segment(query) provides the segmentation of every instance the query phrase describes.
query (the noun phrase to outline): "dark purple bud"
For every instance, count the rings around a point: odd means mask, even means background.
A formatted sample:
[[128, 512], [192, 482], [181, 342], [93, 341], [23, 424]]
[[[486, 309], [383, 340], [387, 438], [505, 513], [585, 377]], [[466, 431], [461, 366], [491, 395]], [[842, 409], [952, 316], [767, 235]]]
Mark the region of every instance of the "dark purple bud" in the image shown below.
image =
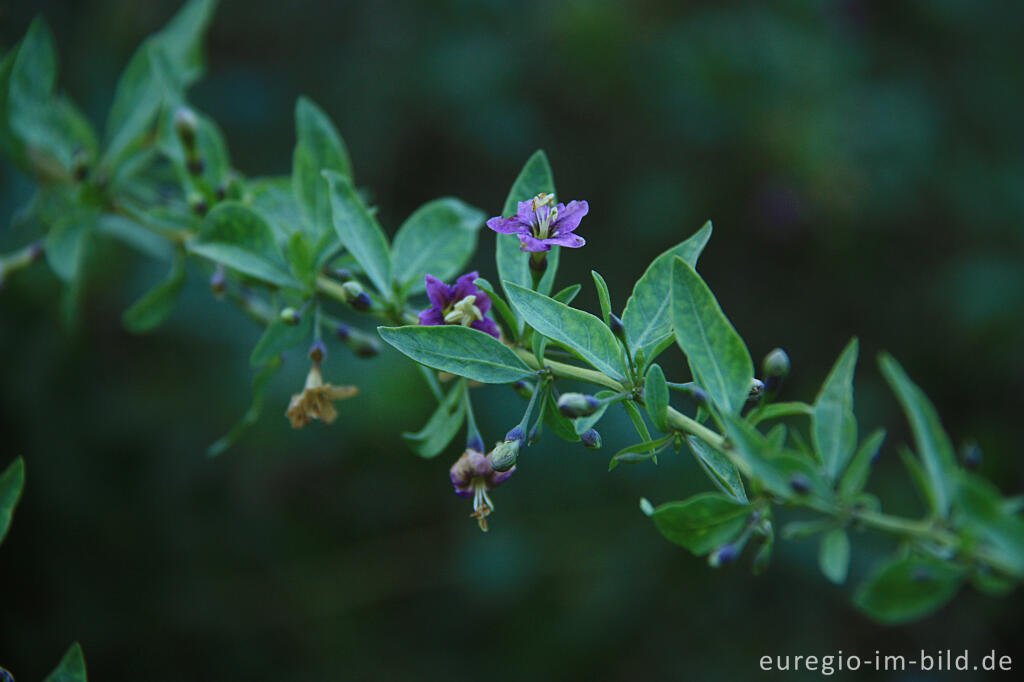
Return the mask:
[[327, 356], [327, 350], [322, 340], [317, 339], [311, 346], [308, 352], [309, 358], [315, 363], [321, 363]]
[[601, 401], [594, 396], [577, 393], [565, 393], [560, 396], [557, 403], [557, 407], [560, 413], [568, 418], [586, 417], [594, 414], [601, 405]]
[[350, 340], [350, 346], [357, 356], [364, 359], [372, 358], [379, 355], [380, 347], [376, 340], [368, 338], [362, 334]]
[[194, 146], [199, 123], [196, 115], [190, 108], [182, 106], [177, 109], [175, 113], [173, 123], [175, 131], [181, 141], [186, 148], [191, 148]]
[[506, 441], [522, 441], [526, 438], [523, 430], [519, 425], [506, 433], [505, 438]]
[[962, 446], [961, 453], [961, 457], [964, 467], [970, 470], [977, 470], [980, 466], [983, 460], [983, 452], [977, 443], [973, 441], [969, 441]]
[[195, 157], [187, 159], [187, 171], [193, 176], [198, 176], [202, 174], [205, 169], [205, 161], [199, 157]]
[[811, 481], [806, 475], [798, 473], [793, 475], [789, 481], [791, 489], [798, 494], [804, 495], [811, 491]]
[[351, 327], [344, 323], [338, 323], [338, 324], [335, 330], [335, 333], [338, 339], [342, 341], [349, 341], [352, 331]]
[[513, 384], [513, 388], [518, 395], [525, 400], [529, 400], [533, 394], [533, 388], [529, 383], [523, 380], [519, 380]]
[[372, 306], [372, 300], [366, 292], [362, 292], [352, 300], [351, 304], [354, 309], [360, 312], [366, 312], [370, 310]]
[[602, 448], [602, 440], [598, 431], [592, 428], [580, 435], [581, 440], [585, 447], [592, 450], [596, 450]]
[[219, 297], [223, 295], [226, 290], [227, 284], [226, 276], [223, 267], [218, 267], [211, 276], [210, 281], [210, 287], [212, 292]]
[[699, 387], [695, 386], [690, 388], [689, 394], [698, 405], [706, 405], [708, 402], [708, 397], [706, 391]]
[[280, 311], [279, 317], [282, 322], [291, 326], [298, 325], [301, 319], [299, 314], [293, 307], [286, 307]]
[[86, 178], [90, 169], [89, 162], [89, 156], [87, 151], [80, 147], [75, 150], [72, 159], [72, 176], [76, 182], [81, 182]]
[[466, 449], [481, 452], [484, 450], [484, 444], [482, 438], [477, 432], [468, 436]]
[[32, 262], [37, 262], [43, 258], [44, 254], [44, 248], [41, 241], [36, 241], [31, 244], [29, 248], [29, 257]]
[[215, 191], [215, 195], [218, 201], [223, 201], [227, 195], [228, 187], [226, 182], [222, 182], [217, 185]]
[[739, 550], [734, 544], [730, 543], [719, 547], [709, 558], [709, 562], [711, 566], [716, 567], [726, 565], [735, 561], [739, 556]]
[[622, 321], [618, 316], [613, 313], [609, 313], [609, 327], [614, 334], [623, 341], [625, 337], [625, 329]]
[[203, 217], [208, 211], [208, 205], [204, 197], [198, 193], [194, 192], [188, 196], [188, 203], [193, 212]]
[[353, 278], [351, 271], [345, 268], [337, 268], [333, 270], [333, 274], [336, 279], [344, 283], [352, 280]]

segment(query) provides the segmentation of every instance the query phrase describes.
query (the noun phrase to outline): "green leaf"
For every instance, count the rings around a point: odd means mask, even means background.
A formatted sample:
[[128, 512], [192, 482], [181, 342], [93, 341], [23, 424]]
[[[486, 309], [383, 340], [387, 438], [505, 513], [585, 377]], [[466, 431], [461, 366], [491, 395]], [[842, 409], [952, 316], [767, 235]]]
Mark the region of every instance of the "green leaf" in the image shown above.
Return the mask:
[[0, 475], [0, 543], [2, 543], [8, 531], [13, 515], [14, 510], [20, 498], [24, 484], [25, 470], [23, 458], [17, 457]]
[[666, 539], [685, 548], [699, 556], [733, 540], [743, 529], [751, 509], [750, 505], [740, 504], [720, 493], [703, 493], [680, 502], [672, 502], [656, 507], [653, 517], [656, 526]]
[[613, 470], [621, 463], [636, 463], [656, 459], [656, 453], [674, 439], [675, 434], [671, 434], [655, 439], [648, 438], [638, 443], [622, 449], [615, 454], [611, 459], [609, 463], [609, 471]]
[[200, 78], [204, 70], [205, 62], [202, 51], [202, 40], [205, 32], [211, 21], [218, 0], [189, 0], [168, 22], [164, 28], [152, 37], [158, 43], [170, 67], [175, 81], [183, 88], [192, 84]]
[[962, 571], [952, 564], [922, 557], [910, 557], [889, 562], [868, 579], [859, 589], [854, 598], [855, 605], [875, 620], [885, 624], [901, 624], [920, 619], [938, 610], [954, 597], [962, 584]]
[[215, 457], [221, 454], [235, 444], [245, 431], [258, 421], [262, 412], [266, 392], [273, 376], [282, 364], [281, 356], [276, 356], [267, 363], [256, 375], [253, 380], [253, 398], [249, 408], [238, 423], [225, 435], [209, 446], [206, 456]]
[[763, 421], [795, 416], [811, 415], [813, 412], [813, 407], [804, 402], [792, 401], [793, 402], [771, 403], [760, 406], [750, 411], [746, 418], [751, 425], [756, 425]]
[[601, 308], [602, 318], [606, 325], [610, 324], [610, 315], [612, 310], [609, 291], [606, 283], [603, 277], [597, 272], [592, 269], [591, 274], [598, 293], [600, 308]]
[[670, 431], [667, 421], [667, 412], [669, 404], [669, 393], [667, 383], [662, 369], [656, 364], [652, 364], [647, 373], [644, 388], [644, 398], [647, 411], [656, 427], [663, 432]]
[[442, 198], [430, 202], [417, 209], [401, 226], [395, 237], [393, 249], [392, 278], [403, 288], [410, 287], [410, 293], [424, 290], [424, 275], [430, 274], [445, 282], [449, 281], [461, 272], [476, 249], [477, 236], [485, 218], [484, 213], [454, 198]]
[[622, 351], [615, 336], [598, 318], [583, 311], [571, 308], [544, 295], [510, 282], [505, 281], [504, 286], [512, 306], [526, 322], [538, 332], [570, 349], [595, 367], [609, 376], [621, 380], [623, 376], [623, 362]]
[[888, 354], [882, 354], [879, 359], [881, 370], [900, 403], [911, 427], [918, 453], [921, 457], [928, 486], [931, 490], [934, 504], [933, 512], [944, 517], [948, 513], [952, 497], [952, 485], [956, 475], [957, 467], [952, 444], [941, 423], [935, 408], [920, 388], [911, 381], [897, 361]]
[[824, 465], [825, 476], [831, 480], [836, 480], [842, 472], [853, 453], [857, 443], [857, 424], [853, 409], [853, 381], [858, 352], [858, 342], [855, 337], [841, 353], [824, 383], [815, 401], [811, 422], [811, 436], [814, 447]]
[[684, 241], [659, 255], [650, 265], [636, 283], [624, 309], [622, 318], [630, 349], [635, 353], [642, 348], [647, 362], [652, 362], [659, 352], [658, 347], [667, 345], [666, 340], [671, 338], [673, 332], [670, 311], [672, 291], [673, 258], [681, 257], [694, 269], [699, 256], [711, 236], [712, 228], [710, 220], [696, 233]]
[[471, 328], [453, 325], [433, 326], [378, 327], [379, 334], [385, 341], [410, 358], [427, 366], [484, 383], [508, 383], [531, 377], [535, 374], [512, 350], [488, 334]]
[[551, 297], [554, 300], [569, 306], [583, 288], [580, 284], [573, 284], [562, 289]]
[[176, 252], [173, 243], [121, 214], [105, 213], [98, 218], [96, 226], [99, 233], [107, 235], [132, 247], [141, 253], [161, 261], [173, 262]]
[[836, 584], [843, 584], [847, 577], [850, 559], [850, 542], [846, 530], [839, 528], [834, 528], [822, 537], [819, 552], [819, 566], [823, 574], [832, 582]]
[[711, 291], [689, 263], [681, 258], [674, 257], [671, 304], [671, 318], [677, 341], [687, 358], [695, 379], [707, 392], [712, 402], [728, 414], [737, 414], [747, 400], [753, 375], [753, 364], [745, 344], [721, 310]]
[[693, 436], [688, 436], [686, 440], [699, 464], [715, 485], [739, 503], [746, 504], [748, 500], [740, 473], [735, 465], [729, 458], [703, 441]]
[[190, 251], [232, 268], [242, 273], [281, 287], [300, 288], [301, 286], [289, 273], [278, 249], [272, 229], [263, 217], [250, 208], [236, 201], [226, 201], [217, 205], [207, 214], [197, 236], [186, 245]]
[[185, 264], [183, 255], [176, 259], [167, 278], [151, 290], [125, 311], [122, 317], [122, 323], [128, 331], [138, 334], [144, 333], [154, 329], [164, 322], [173, 310], [185, 280]]
[[865, 439], [851, 461], [839, 483], [838, 490], [840, 496], [846, 497], [857, 494], [862, 491], [869, 477], [872, 465], [886, 437], [886, 430], [878, 429]]
[[615, 396], [615, 392], [608, 390], [603, 390], [594, 395], [603, 402], [591, 416], [574, 419], [577, 434], [581, 435], [595, 426], [603, 417], [609, 406], [614, 403], [604, 401], [605, 399]]
[[73, 282], [77, 277], [84, 262], [89, 242], [91, 241], [98, 215], [95, 210], [72, 206], [67, 213], [59, 217], [50, 228], [46, 238], [45, 253], [49, 265], [56, 275], [65, 282]]
[[502, 297], [497, 294], [493, 286], [489, 281], [483, 278], [478, 278], [473, 282], [486, 293], [488, 294], [492, 302], [493, 308], [497, 312], [496, 320], [502, 327], [502, 332], [510, 339], [514, 341], [518, 341], [517, 319]]
[[[635, 428], [637, 433], [643, 441], [651, 441], [652, 437], [648, 428], [644, 420], [640, 409], [635, 401], [627, 399], [621, 402]], [[653, 458], [655, 453], [652, 447], [648, 452]], [[669, 434], [674, 437], [675, 434]]]
[[[511, 188], [505, 203], [502, 215], [508, 217], [516, 214], [519, 202], [528, 200], [542, 193], [555, 193], [553, 174], [545, 154], [542, 150], [538, 150], [527, 161]], [[530, 254], [521, 251], [519, 239], [514, 235], [506, 235], [496, 234], [496, 259], [499, 276], [503, 283], [507, 281], [528, 288], [532, 287], [532, 276], [529, 264]], [[560, 248], [556, 246], [549, 251], [547, 257], [547, 268], [537, 289], [545, 295], [550, 294], [559, 262]]]
[[250, 358], [250, 365], [254, 368], [262, 367], [276, 359], [287, 350], [308, 341], [312, 335], [312, 328], [315, 315], [311, 312], [307, 312], [301, 316], [298, 324], [294, 325], [289, 324], [278, 318], [273, 320], [268, 326], [252, 351]]
[[352, 181], [353, 177], [349, 157], [344, 141], [326, 114], [308, 98], [301, 97], [297, 100], [295, 110], [296, 144], [293, 155], [292, 186], [294, 195], [298, 200], [307, 234], [318, 240], [322, 235], [334, 233], [329, 188], [322, 175], [323, 169], [334, 171]]
[[425, 458], [433, 458], [442, 452], [456, 436], [466, 417], [466, 381], [460, 380], [452, 388], [420, 431], [415, 433], [403, 433], [402, 438], [416, 453]]
[[342, 243], [363, 269], [383, 297], [389, 297], [391, 290], [389, 275], [391, 268], [388, 242], [380, 226], [361, 201], [349, 179], [335, 171], [325, 170], [323, 174], [330, 186], [333, 225]]
[[953, 509], [954, 520], [959, 529], [974, 541], [979, 541], [985, 545], [988, 555], [998, 558], [999, 569], [1018, 578], [1024, 577], [1024, 521], [1013, 511], [1007, 509], [1001, 493], [991, 482], [975, 474], [962, 470], [957, 483]]
[[79, 643], [75, 642], [70, 647], [61, 661], [58, 665], [47, 677], [43, 682], [87, 682], [86, 666], [83, 652]]
[[[291, 236], [302, 223], [302, 214], [289, 180], [283, 177], [267, 177], [247, 181], [244, 203], [262, 216], [270, 226], [275, 236], [275, 242], [284, 248]], [[320, 176], [319, 179], [324, 186], [325, 196], [327, 191], [327, 185]], [[337, 238], [332, 229], [330, 235], [333, 240]]]
[[313, 290], [317, 274], [315, 258], [311, 244], [305, 234], [301, 232], [295, 232], [290, 236], [286, 249], [287, 259], [292, 272], [298, 280], [304, 283], [309, 288]]

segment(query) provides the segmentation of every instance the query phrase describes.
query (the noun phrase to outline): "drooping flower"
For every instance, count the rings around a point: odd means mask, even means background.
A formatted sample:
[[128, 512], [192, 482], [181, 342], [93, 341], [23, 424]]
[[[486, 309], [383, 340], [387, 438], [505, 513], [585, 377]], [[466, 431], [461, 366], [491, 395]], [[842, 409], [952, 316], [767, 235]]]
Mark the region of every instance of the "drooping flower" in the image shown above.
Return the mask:
[[419, 324], [428, 326], [452, 324], [467, 326], [489, 334], [496, 338], [500, 338], [500, 333], [494, 321], [486, 316], [492, 305], [489, 296], [473, 283], [479, 277], [478, 272], [473, 271], [458, 278], [454, 286], [449, 286], [430, 274], [425, 276], [426, 292], [432, 306], [419, 314]]
[[320, 362], [315, 359], [307, 376], [303, 392], [292, 395], [286, 414], [293, 428], [298, 429], [305, 427], [315, 419], [319, 419], [328, 424], [336, 420], [337, 412], [332, 401], [346, 399], [352, 397], [359, 392], [356, 386], [335, 386], [329, 383], [324, 383], [320, 368]]
[[542, 193], [527, 201], [519, 202], [517, 214], [507, 218], [499, 216], [489, 219], [486, 226], [500, 234], [515, 234], [521, 242], [520, 250], [537, 253], [549, 251], [553, 245], [571, 248], [578, 248], [586, 245], [584, 238], [574, 233], [583, 218], [589, 211], [588, 201], [572, 201], [567, 204], [560, 203], [553, 205], [555, 195]]
[[481, 530], [487, 532], [487, 518], [495, 509], [494, 505], [487, 493], [507, 480], [515, 470], [515, 466], [504, 472], [495, 471], [492, 466], [490, 454], [485, 455], [479, 451], [468, 448], [450, 469], [450, 479], [458, 496], [468, 498], [473, 497], [473, 511], [471, 517], [476, 519]]

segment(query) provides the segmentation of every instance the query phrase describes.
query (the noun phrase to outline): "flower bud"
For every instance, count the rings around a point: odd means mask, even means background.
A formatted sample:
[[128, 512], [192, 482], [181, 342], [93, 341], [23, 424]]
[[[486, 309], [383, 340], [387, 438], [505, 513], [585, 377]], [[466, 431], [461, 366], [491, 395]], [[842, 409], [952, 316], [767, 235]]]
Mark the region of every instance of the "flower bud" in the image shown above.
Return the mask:
[[345, 301], [358, 311], [365, 312], [370, 309], [372, 302], [368, 294], [363, 290], [361, 285], [355, 281], [347, 281], [342, 286], [342, 293]]
[[715, 550], [709, 557], [709, 564], [713, 567], [723, 566], [733, 562], [738, 558], [740, 553], [738, 548], [733, 543], [728, 543]]
[[560, 413], [566, 417], [571, 418], [585, 417], [594, 414], [601, 405], [601, 401], [594, 396], [577, 393], [565, 393], [560, 396], [557, 403], [557, 407]]
[[[345, 342], [350, 340], [352, 333], [352, 328], [344, 323], [338, 323], [335, 332], [338, 339]], [[479, 452], [483, 448], [476, 448]]]
[[188, 158], [186, 165], [189, 174], [193, 176], [198, 176], [202, 174], [205, 169], [205, 161], [200, 157], [197, 156]]
[[351, 271], [345, 268], [335, 268], [333, 272], [334, 277], [341, 282], [347, 282], [352, 280], [353, 278]]
[[494, 470], [500, 472], [504, 472], [509, 470], [515, 466], [521, 444], [521, 439], [506, 440], [496, 445], [494, 449], [490, 454], [491, 465]]
[[513, 388], [518, 395], [525, 400], [529, 400], [533, 394], [533, 389], [529, 383], [523, 380], [519, 380], [513, 384]]
[[519, 426], [517, 426], [512, 429], [506, 433], [504, 440], [507, 441], [521, 441], [524, 439], [525, 435], [522, 428]]
[[197, 192], [191, 192], [188, 196], [187, 200], [190, 207], [193, 212], [200, 216], [204, 216], [208, 211], [208, 205], [204, 197]]
[[585, 447], [592, 450], [596, 450], [602, 448], [602, 439], [598, 431], [592, 428], [580, 435], [581, 440]]
[[308, 352], [308, 355], [311, 361], [315, 363], [321, 363], [327, 356], [327, 350], [322, 340], [317, 339], [311, 346]]
[[765, 388], [765, 384], [756, 378], [752, 379], [747, 401], [756, 402], [763, 396]]
[[811, 482], [806, 475], [798, 473], [792, 476], [789, 481], [791, 489], [798, 494], [804, 495], [811, 491]]
[[89, 155], [87, 151], [81, 147], [75, 149], [72, 158], [72, 176], [76, 182], [81, 182], [87, 177], [89, 170]]
[[183, 106], [176, 110], [173, 123], [175, 131], [181, 141], [185, 147], [190, 149], [194, 147], [199, 123], [196, 115], [190, 108]]
[[357, 356], [364, 359], [372, 358], [378, 355], [380, 351], [380, 346], [377, 341], [362, 334], [354, 335], [350, 342], [350, 346]]
[[763, 360], [762, 365], [763, 374], [766, 380], [774, 379], [779, 380], [783, 379], [789, 374], [791, 366], [788, 354], [782, 348], [775, 348], [766, 355]]
[[293, 307], [287, 307], [283, 309], [279, 313], [280, 320], [286, 324], [293, 326], [297, 325], [300, 321], [300, 315]]
[[210, 281], [210, 287], [215, 296], [222, 297], [226, 290], [227, 282], [225, 272], [223, 267], [218, 267], [211, 276]]
[[484, 443], [479, 433], [475, 433], [467, 438], [467, 442], [466, 449], [478, 452], [482, 452], [484, 449]]
[[977, 470], [981, 465], [983, 458], [983, 452], [977, 443], [973, 441], [968, 441], [961, 447], [961, 457], [964, 467], [970, 470]]

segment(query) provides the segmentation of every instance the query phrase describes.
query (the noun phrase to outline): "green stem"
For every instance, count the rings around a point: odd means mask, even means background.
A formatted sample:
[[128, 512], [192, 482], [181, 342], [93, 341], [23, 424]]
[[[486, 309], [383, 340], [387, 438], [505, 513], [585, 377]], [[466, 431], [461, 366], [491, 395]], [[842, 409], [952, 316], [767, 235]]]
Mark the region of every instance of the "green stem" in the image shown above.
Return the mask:
[[622, 384], [600, 372], [545, 359], [543, 368], [531, 352], [520, 348], [513, 348], [514, 352], [530, 367], [537, 370], [548, 369], [557, 377], [576, 380], [604, 387], [619, 392], [627, 389]]

